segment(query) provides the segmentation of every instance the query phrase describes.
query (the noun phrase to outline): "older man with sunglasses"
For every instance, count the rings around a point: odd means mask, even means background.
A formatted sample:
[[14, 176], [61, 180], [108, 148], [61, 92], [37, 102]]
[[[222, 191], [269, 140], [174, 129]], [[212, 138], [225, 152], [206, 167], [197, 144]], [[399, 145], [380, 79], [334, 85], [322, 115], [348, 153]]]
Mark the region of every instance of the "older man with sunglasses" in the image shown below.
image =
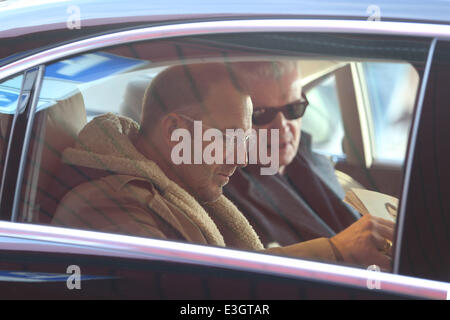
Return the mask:
[[382, 250], [380, 243], [391, 244], [393, 227], [391, 223], [368, 216], [358, 220], [360, 215], [342, 201], [344, 193], [337, 180], [333, 168], [328, 159], [311, 151], [311, 136], [301, 132], [302, 118], [309, 103], [302, 90], [298, 65], [295, 61], [261, 62], [234, 63], [231, 69], [237, 83], [249, 90], [253, 104], [252, 124], [257, 133], [260, 129], [279, 130], [279, 143], [275, 150], [268, 139], [267, 148], [269, 153], [279, 153], [279, 171], [274, 175], [260, 175], [260, 165], [251, 165], [237, 171], [224, 190], [226, 196], [231, 199], [244, 214], [254, 228], [266, 247], [285, 246], [314, 239], [327, 238], [338, 259], [347, 262], [359, 262], [351, 257], [363, 255], [375, 248]]

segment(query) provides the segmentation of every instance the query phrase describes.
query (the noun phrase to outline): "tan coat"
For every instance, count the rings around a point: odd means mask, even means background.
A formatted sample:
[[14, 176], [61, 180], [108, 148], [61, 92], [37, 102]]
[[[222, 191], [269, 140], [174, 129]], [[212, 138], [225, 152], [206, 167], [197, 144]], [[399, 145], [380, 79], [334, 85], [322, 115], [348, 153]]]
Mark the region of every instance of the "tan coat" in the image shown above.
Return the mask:
[[94, 169], [107, 170], [113, 174], [79, 185], [63, 197], [55, 213], [51, 224], [83, 229], [88, 229], [162, 239], [230, 247], [245, 250], [264, 250], [276, 254], [300, 257], [318, 260], [335, 261], [336, 258], [327, 238], [321, 238], [286, 247], [265, 249], [254, 230], [242, 213], [224, 195], [213, 203], [202, 206], [189, 194], [166, 176], [154, 162], [144, 157], [134, 146], [138, 133], [138, 124], [129, 119], [111, 114], [107, 114], [96, 118], [85, 126], [80, 133], [77, 145], [64, 151], [63, 160], [70, 164]]

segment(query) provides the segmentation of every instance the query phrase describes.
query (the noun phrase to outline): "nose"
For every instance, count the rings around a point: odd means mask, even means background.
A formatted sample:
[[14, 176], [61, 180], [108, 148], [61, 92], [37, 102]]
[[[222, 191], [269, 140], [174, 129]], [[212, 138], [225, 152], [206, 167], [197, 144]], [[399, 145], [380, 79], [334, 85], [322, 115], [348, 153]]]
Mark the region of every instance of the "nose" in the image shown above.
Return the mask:
[[236, 161], [237, 167], [243, 168], [247, 166], [248, 164], [248, 153], [246, 145], [244, 148], [240, 148], [243, 149], [239, 151], [244, 153], [244, 163], [240, 163]]
[[235, 154], [234, 164], [238, 167], [242, 168], [247, 166], [248, 164], [248, 149], [247, 151], [248, 144], [248, 140], [246, 143], [245, 141], [242, 145], [240, 144], [235, 145], [236, 148], [235, 149], [236, 153]]
[[240, 143], [242, 142], [233, 141], [233, 145], [231, 150], [232, 151], [228, 150], [229, 144], [227, 147], [224, 151], [225, 157], [225, 163], [230, 164], [236, 167], [246, 167], [248, 164], [248, 142], [249, 141]]
[[272, 122], [271, 121], [269, 129], [279, 129], [279, 132], [280, 136], [284, 136], [285, 134], [289, 132], [288, 120], [286, 118], [282, 112], [278, 112], [276, 116]]

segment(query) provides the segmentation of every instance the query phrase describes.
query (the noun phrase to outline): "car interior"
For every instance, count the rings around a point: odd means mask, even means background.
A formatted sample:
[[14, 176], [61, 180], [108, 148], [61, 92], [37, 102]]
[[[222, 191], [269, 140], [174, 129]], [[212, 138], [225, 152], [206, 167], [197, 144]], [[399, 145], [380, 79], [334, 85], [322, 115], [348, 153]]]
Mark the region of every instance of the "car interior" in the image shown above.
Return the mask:
[[[77, 143], [77, 135], [84, 126], [96, 116], [109, 112], [126, 116], [139, 123], [142, 100], [146, 89], [157, 74], [172, 65], [204, 62], [271, 61], [282, 59], [299, 61], [302, 77], [302, 86], [311, 104], [304, 119], [304, 130], [313, 136], [313, 150], [327, 156], [334, 166], [336, 175], [344, 191], [361, 188], [380, 192], [399, 198], [401, 194], [404, 163], [416, 95], [423, 70], [425, 56], [423, 52], [407, 54], [386, 50], [372, 51], [369, 44], [378, 45], [381, 40], [369, 40], [357, 50], [352, 50], [351, 41], [351, 37], [335, 37], [325, 36], [321, 39], [312, 41], [310, 36], [296, 37], [292, 35], [262, 35], [254, 37], [244, 35], [240, 37], [226, 36], [202, 37], [132, 43], [64, 59], [47, 66], [33, 127], [22, 189], [18, 222], [50, 224], [57, 205], [65, 194], [79, 184], [99, 178], [92, 172], [64, 164], [62, 157], [64, 149]], [[395, 160], [374, 157], [376, 121], [375, 112], [395, 112], [395, 103], [402, 103], [403, 112], [391, 115], [390, 124], [394, 126], [401, 122], [403, 130], [396, 132], [404, 145], [398, 145], [404, 156]], [[385, 65], [400, 65], [405, 67], [399, 77], [383, 72], [381, 82], [389, 78], [403, 87], [397, 98], [391, 94], [392, 88], [369, 87], [369, 75], [364, 68], [381, 69]], [[7, 140], [7, 134], [12, 115], [5, 113], [0, 118], [1, 143]], [[397, 42], [398, 47], [426, 48], [425, 43]], [[383, 110], [370, 109], [371, 100], [376, 99]], [[382, 94], [393, 101], [383, 106]], [[335, 44], [340, 44], [342, 49], [335, 49]]]

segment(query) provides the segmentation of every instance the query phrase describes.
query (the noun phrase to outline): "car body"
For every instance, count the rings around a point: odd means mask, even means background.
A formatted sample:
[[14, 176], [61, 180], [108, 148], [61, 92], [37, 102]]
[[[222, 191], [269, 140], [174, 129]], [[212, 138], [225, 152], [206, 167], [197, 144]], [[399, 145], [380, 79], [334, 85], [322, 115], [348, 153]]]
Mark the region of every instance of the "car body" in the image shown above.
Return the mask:
[[[450, 189], [446, 184], [450, 177], [449, 163], [450, 151], [446, 143], [449, 137], [446, 81], [450, 74], [447, 57], [450, 38], [449, 6], [442, 1], [433, 1], [422, 4], [412, 0], [399, 3], [381, 1], [374, 8], [369, 1], [352, 4], [333, 1], [327, 6], [307, 1], [287, 1], [249, 1], [214, 3], [208, 1], [180, 2], [109, 1], [60, 1], [22, 6], [20, 2], [0, 3], [0, 82], [14, 80], [8, 89], [15, 91], [17, 108], [10, 111], [5, 141], [0, 204], [0, 286], [1, 298], [125, 298], [174, 299], [308, 299], [327, 298], [356, 299], [417, 298], [448, 299], [450, 294]], [[344, 52], [326, 51], [331, 55], [350, 57], [361, 53], [377, 60], [375, 49], [355, 54], [350, 47], [375, 38], [382, 45], [396, 43], [411, 45], [411, 56], [399, 54], [401, 59], [417, 62], [418, 80], [409, 134], [404, 141], [405, 157], [401, 162], [378, 161], [367, 152], [367, 135], [371, 131], [358, 126], [345, 133], [363, 158], [350, 161], [351, 157], [333, 154], [337, 168], [368, 186], [378, 185], [378, 190], [400, 197], [392, 274], [324, 263], [200, 245], [57, 227], [32, 222], [23, 217], [21, 200], [28, 172], [26, 168], [33, 144], [35, 112], [63, 98], [43, 95], [50, 68], [85, 54], [90, 56], [134, 43], [186, 39], [188, 44], [211, 41], [216, 45], [232, 43], [231, 55], [244, 43], [250, 43], [257, 34], [262, 40], [253, 46], [274, 53], [270, 43], [264, 48], [262, 43], [274, 35], [281, 35], [287, 38], [297, 35], [305, 43], [311, 39], [326, 39], [344, 35], [350, 40]], [[356, 88], [355, 74], [365, 66], [349, 58], [348, 63], [317, 67], [304, 87], [311, 91], [326, 77], [337, 76], [337, 86]], [[355, 89], [349, 102], [339, 104], [338, 112], [357, 115], [359, 89]], [[368, 118], [344, 118], [347, 123], [371, 123]], [[163, 61], [168, 52], [160, 52], [145, 61]], [[90, 109], [86, 92], [87, 117], [108, 111]], [[96, 79], [80, 80], [80, 84], [110, 76], [95, 74]], [[132, 66], [134, 71], [144, 68], [140, 63]], [[100, 95], [100, 84], [91, 95]], [[82, 276], [71, 285], [77, 272]], [[279, 46], [288, 45], [290, 40], [283, 40]]]

